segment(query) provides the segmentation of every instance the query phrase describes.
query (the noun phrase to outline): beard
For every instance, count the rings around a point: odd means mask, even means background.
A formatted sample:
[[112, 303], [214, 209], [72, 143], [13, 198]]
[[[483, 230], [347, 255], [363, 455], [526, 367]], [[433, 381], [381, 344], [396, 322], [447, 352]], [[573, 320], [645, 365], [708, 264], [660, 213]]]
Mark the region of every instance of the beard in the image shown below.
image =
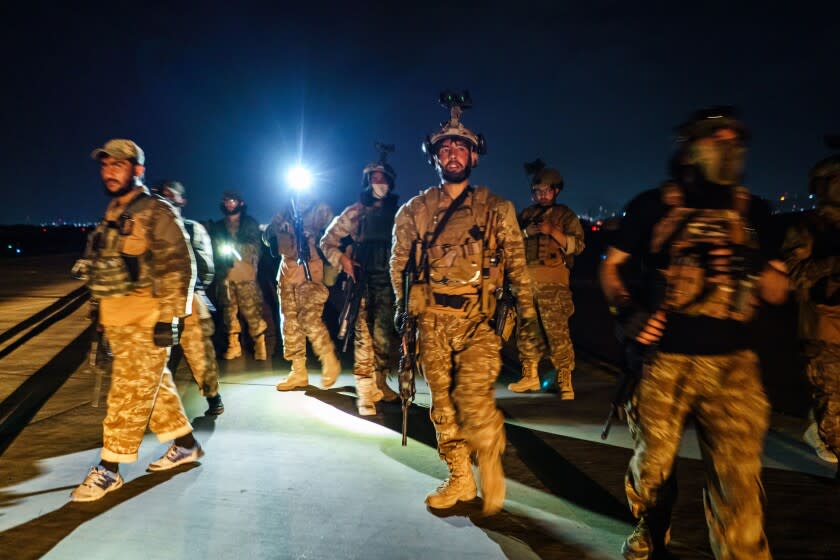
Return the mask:
[[440, 179], [445, 183], [459, 183], [468, 179], [471, 173], [471, 166], [468, 164], [462, 169], [456, 171], [446, 169], [446, 167], [442, 166], [438, 162], [437, 168]]
[[135, 185], [135, 181], [133, 177], [132, 177], [123, 184], [115, 191], [110, 190], [108, 187], [108, 182], [103, 182], [103, 188], [106, 195], [113, 198], [117, 198], [122, 196], [130, 192], [134, 189]]

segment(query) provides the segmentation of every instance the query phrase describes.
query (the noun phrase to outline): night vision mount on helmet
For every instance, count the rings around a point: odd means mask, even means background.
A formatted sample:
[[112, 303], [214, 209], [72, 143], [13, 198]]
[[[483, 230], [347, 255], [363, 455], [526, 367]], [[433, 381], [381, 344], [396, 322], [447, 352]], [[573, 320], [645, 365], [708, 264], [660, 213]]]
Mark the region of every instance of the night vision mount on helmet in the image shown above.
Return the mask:
[[379, 142], [375, 142], [374, 147], [379, 153], [379, 160], [368, 164], [363, 168], [362, 184], [363, 188], [367, 188], [370, 184], [370, 180], [371, 174], [378, 171], [384, 174], [389, 180], [392, 189], [396, 178], [396, 173], [392, 166], [387, 163], [388, 154], [395, 152], [395, 144], [386, 144]]
[[[438, 144], [446, 139], [458, 139], [468, 142], [477, 154], [486, 154], [486, 143], [484, 138], [481, 134], [477, 134], [464, 126], [460, 121], [463, 110], [472, 108], [472, 100], [468, 91], [458, 92], [447, 90], [440, 93], [439, 100], [440, 105], [450, 110], [450, 120], [442, 123], [440, 130], [425, 138], [421, 146], [422, 150], [426, 155], [427, 163], [434, 165], [434, 159]], [[473, 158], [472, 168], [476, 166], [477, 158]]]

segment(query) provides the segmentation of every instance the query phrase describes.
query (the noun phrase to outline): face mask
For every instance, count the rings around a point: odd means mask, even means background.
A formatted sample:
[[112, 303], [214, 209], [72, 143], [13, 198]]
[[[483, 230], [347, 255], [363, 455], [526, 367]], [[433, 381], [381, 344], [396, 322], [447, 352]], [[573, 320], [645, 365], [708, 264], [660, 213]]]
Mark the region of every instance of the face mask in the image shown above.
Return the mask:
[[372, 193], [374, 198], [379, 199], [386, 198], [384, 197], [388, 194], [389, 186], [387, 183], [372, 183], [371, 186]]
[[738, 183], [741, 179], [746, 151], [742, 143], [735, 141], [717, 141], [713, 142], [696, 142], [691, 151], [691, 160], [701, 169], [705, 179], [713, 183], [728, 185]]

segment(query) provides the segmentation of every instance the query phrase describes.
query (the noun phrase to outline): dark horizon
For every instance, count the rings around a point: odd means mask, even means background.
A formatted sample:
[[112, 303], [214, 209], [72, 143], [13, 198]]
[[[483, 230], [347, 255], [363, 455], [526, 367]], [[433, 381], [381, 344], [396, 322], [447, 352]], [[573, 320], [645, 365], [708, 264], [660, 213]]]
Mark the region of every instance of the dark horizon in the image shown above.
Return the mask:
[[611, 1], [585, 6], [519, 2], [516, 13], [471, 3], [424, 5], [411, 14], [406, 7], [315, 3], [286, 9], [266, 2], [237, 7], [110, 4], [108, 8], [34, 5], [6, 7], [2, 25], [7, 62], [0, 185], [7, 201], [0, 210], [0, 223], [96, 220], [107, 202], [90, 151], [114, 136], [133, 138], [147, 153], [147, 184], [169, 177], [184, 182], [190, 199], [184, 215], [198, 219], [217, 218], [220, 195], [226, 188], [242, 190], [252, 214], [264, 224], [287, 200], [281, 172], [299, 157], [319, 174], [316, 186], [337, 212], [358, 198], [362, 166], [376, 158], [375, 140], [397, 144], [391, 161], [398, 173], [397, 188], [403, 202], [438, 179], [421, 154], [419, 142], [448, 116], [435, 102], [440, 89], [469, 89], [475, 106], [462, 117], [466, 125], [486, 136], [489, 148], [472, 177], [521, 207], [529, 202], [528, 180], [521, 165], [539, 156], [563, 174], [567, 185], [559, 200], [581, 214], [600, 205], [619, 210], [635, 193], [660, 184], [673, 147], [672, 128], [698, 107], [720, 104], [737, 105], [752, 135], [745, 184], [756, 194], [772, 199], [784, 192], [804, 194], [808, 169], [827, 153], [822, 135], [840, 130], [837, 63], [838, 9], [805, 4], [783, 9], [746, 1], [732, 8], [714, 1], [686, 15], [684, 6], [666, 5], [643, 15], [638, 7]]

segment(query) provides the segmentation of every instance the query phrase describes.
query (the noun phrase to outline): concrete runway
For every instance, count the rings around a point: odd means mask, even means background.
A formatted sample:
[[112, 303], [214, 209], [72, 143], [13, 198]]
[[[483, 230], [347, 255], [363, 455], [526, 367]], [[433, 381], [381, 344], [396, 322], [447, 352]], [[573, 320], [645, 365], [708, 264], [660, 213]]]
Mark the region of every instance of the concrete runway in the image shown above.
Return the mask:
[[[565, 403], [552, 394], [515, 395], [504, 388], [516, 375], [505, 370], [497, 385], [499, 405], [507, 417], [508, 446], [504, 459], [508, 488], [504, 512], [489, 518], [480, 517], [480, 500], [445, 512], [428, 511], [422, 499], [447, 476], [434, 448], [434, 433], [428, 419], [428, 391], [421, 381], [410, 417], [408, 447], [400, 447], [400, 406], [387, 404], [377, 416], [363, 419], [356, 415], [351, 373], [347, 366], [335, 388], [325, 391], [314, 385], [305, 390], [279, 394], [273, 386], [289, 369], [283, 359], [260, 363], [243, 358], [222, 363], [221, 388], [226, 410], [220, 418], [204, 417], [205, 404], [183, 363], [175, 378], [206, 455], [198, 465], [173, 472], [146, 474], [145, 467], [167, 448], [147, 434], [137, 463], [121, 467], [126, 486], [95, 503], [69, 503], [69, 494], [98, 459], [104, 403], [91, 407], [94, 376], [87, 364], [86, 306], [61, 298], [80, 286], [64, 274], [73, 258], [46, 257], [2, 263], [7, 271], [0, 284], [0, 364], [0, 558], [113, 559], [219, 558], [292, 559], [493, 559], [619, 558], [619, 546], [633, 526], [623, 498], [623, 474], [631, 453], [626, 426], [616, 425], [606, 445], [598, 438], [614, 381], [609, 366], [581, 356], [575, 378], [577, 400]], [[839, 558], [840, 548], [836, 468], [819, 461], [800, 439], [805, 420], [776, 415], [766, 445], [763, 478], [767, 495], [767, 532], [775, 558]], [[692, 430], [684, 438], [679, 465], [680, 497], [674, 515], [672, 548], [679, 558], [711, 558], [701, 504], [702, 466]], [[38, 321], [23, 321], [45, 309]]]

